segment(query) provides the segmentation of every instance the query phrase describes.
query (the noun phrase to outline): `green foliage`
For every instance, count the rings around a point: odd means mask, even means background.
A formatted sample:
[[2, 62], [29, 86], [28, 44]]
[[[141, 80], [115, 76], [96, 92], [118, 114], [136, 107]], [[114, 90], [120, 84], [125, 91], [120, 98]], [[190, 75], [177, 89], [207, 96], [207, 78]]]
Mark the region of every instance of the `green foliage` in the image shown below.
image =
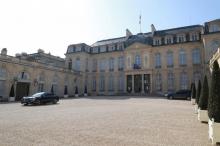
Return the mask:
[[10, 92], [9, 97], [14, 97], [15, 96], [14, 91], [14, 83], [11, 87], [11, 88]]
[[195, 84], [193, 84], [192, 89], [192, 99], [195, 99], [196, 97], [196, 89]]
[[78, 94], [78, 87], [76, 85], [75, 90], [75, 94]]
[[199, 79], [198, 86], [196, 96], [196, 102], [198, 105], [200, 96], [201, 90], [201, 81]]
[[209, 89], [207, 77], [206, 75], [204, 78], [202, 89], [201, 94], [199, 101], [199, 104], [198, 105], [201, 110], [207, 110], [208, 104], [209, 93]]
[[215, 61], [213, 65], [212, 77], [211, 82], [211, 86], [210, 95], [208, 101], [208, 114], [210, 119], [214, 118], [215, 123], [216, 122], [220, 122], [220, 72], [219, 65], [217, 61]]

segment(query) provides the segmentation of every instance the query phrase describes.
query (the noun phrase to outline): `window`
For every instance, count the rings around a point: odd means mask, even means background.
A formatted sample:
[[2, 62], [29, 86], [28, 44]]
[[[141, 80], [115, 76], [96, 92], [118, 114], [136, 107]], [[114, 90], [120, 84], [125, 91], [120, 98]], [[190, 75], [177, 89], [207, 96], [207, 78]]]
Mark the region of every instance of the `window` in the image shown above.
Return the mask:
[[110, 75], [109, 78], [109, 83], [108, 81], [109, 85], [109, 91], [113, 91], [114, 89], [114, 76]]
[[220, 31], [220, 27], [216, 24], [211, 24], [210, 27], [209, 32], [215, 32]]
[[166, 44], [172, 44], [172, 37], [166, 37]]
[[96, 47], [92, 49], [93, 54], [94, 53], [98, 53], [98, 48]]
[[162, 91], [162, 77], [160, 73], [157, 73], [156, 76], [156, 90], [158, 91]]
[[200, 58], [200, 50], [198, 49], [193, 49], [192, 56], [193, 64], [200, 64], [201, 59]]
[[80, 52], [81, 50], [81, 46], [77, 46], [75, 49], [76, 52]]
[[100, 52], [106, 52], [106, 47], [105, 46], [101, 46], [100, 48]]
[[93, 77], [92, 84], [92, 90], [95, 91], [96, 91], [96, 77]]
[[68, 64], [68, 69], [71, 70], [72, 68], [72, 59], [69, 59]]
[[39, 83], [38, 86], [38, 92], [43, 92], [44, 90], [44, 84], [43, 83]]
[[173, 52], [169, 51], [167, 53], [167, 67], [173, 67]]
[[100, 91], [104, 91], [105, 89], [105, 80], [104, 76], [101, 76], [100, 78], [99, 89]]
[[106, 68], [105, 63], [105, 59], [101, 59], [99, 65], [100, 72], [104, 72], [105, 70], [105, 66]]
[[118, 58], [118, 70], [121, 71], [124, 69], [124, 57], [122, 56]]
[[180, 89], [184, 89], [183, 90], [188, 88], [188, 81], [187, 74], [184, 72], [183, 71], [180, 75]]
[[173, 91], [175, 86], [174, 85], [174, 74], [171, 72], [169, 72], [168, 75], [167, 85], [168, 91]]
[[136, 55], [135, 58], [135, 64], [139, 66], [141, 66], [141, 59], [140, 55]]
[[75, 69], [76, 71], [80, 71], [80, 58], [77, 58], [75, 62]]
[[2, 96], [4, 96], [5, 88], [5, 81], [4, 80], [0, 80], [0, 96], [4, 97]]
[[114, 71], [114, 58], [110, 58], [109, 61], [109, 71]]
[[56, 84], [52, 84], [51, 89], [51, 93], [55, 94], [55, 96], [58, 92], [58, 85]]
[[95, 59], [93, 59], [93, 63], [92, 68], [93, 72], [96, 72], [97, 70], [97, 60]]
[[177, 38], [177, 42], [182, 43], [180, 42], [185, 42], [185, 35], [183, 33], [182, 35], [178, 35]]
[[123, 91], [124, 89], [124, 79], [123, 75], [120, 75], [118, 79], [118, 91]]
[[88, 62], [89, 64], [88, 58], [86, 58], [86, 72], [88, 72], [89, 71], [88, 66]]
[[160, 68], [161, 66], [161, 57], [160, 53], [156, 53], [155, 56], [155, 66], [156, 68]]
[[154, 45], [160, 45], [160, 39], [154, 39]]
[[0, 68], [0, 78], [6, 78], [6, 69], [2, 68]]
[[195, 41], [199, 40], [199, 38], [198, 33], [192, 33], [191, 35], [191, 39], [190, 37], [191, 41]]
[[185, 66], [186, 64], [186, 53], [182, 48], [179, 53], [179, 63], [181, 66]]

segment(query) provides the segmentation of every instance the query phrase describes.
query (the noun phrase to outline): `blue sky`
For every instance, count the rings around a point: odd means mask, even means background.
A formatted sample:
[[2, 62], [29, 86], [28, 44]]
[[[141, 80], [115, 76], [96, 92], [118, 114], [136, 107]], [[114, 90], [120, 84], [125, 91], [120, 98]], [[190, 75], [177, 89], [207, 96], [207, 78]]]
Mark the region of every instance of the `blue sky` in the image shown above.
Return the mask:
[[22, 52], [32, 53], [36, 52], [39, 48], [43, 49], [47, 52], [63, 57], [68, 45], [71, 44], [84, 42], [90, 45], [96, 41], [111, 38], [125, 36], [125, 29], [127, 28], [134, 34], [139, 33], [139, 16], [141, 13], [142, 19], [142, 32], [146, 32], [150, 31], [150, 25], [154, 24], [157, 30], [166, 29], [197, 24], [202, 24], [207, 21], [220, 18], [220, 14], [219, 10], [220, 4], [220, 0], [107, 0], [27, 0], [8, 0], [6, 1], [0, 0], [0, 48], [7, 47], [10, 55]]

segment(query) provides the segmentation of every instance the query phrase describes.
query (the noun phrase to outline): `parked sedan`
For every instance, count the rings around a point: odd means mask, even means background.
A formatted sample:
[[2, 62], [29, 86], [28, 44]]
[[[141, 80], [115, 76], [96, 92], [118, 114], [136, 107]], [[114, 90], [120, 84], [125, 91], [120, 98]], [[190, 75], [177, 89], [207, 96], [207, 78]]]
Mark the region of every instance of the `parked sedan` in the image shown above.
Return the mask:
[[40, 92], [38, 93], [31, 95], [33, 96], [27, 97], [23, 97], [21, 101], [21, 104], [27, 105], [30, 104], [38, 104], [47, 103], [51, 102], [55, 104], [59, 101], [59, 97], [51, 93], [44, 92]]
[[181, 99], [190, 99], [191, 93], [191, 91], [189, 90], [180, 90], [176, 92], [169, 92], [164, 95], [169, 99], [175, 99], [173, 98], [178, 99], [176, 98]]

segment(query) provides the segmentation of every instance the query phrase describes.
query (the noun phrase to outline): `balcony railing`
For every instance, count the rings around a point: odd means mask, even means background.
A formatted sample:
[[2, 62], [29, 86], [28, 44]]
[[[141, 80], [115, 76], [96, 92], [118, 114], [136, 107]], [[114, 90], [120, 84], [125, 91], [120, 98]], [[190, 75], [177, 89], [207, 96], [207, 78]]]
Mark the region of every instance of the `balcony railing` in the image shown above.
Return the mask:
[[133, 69], [141, 69], [141, 65], [135, 64], [133, 65]]

